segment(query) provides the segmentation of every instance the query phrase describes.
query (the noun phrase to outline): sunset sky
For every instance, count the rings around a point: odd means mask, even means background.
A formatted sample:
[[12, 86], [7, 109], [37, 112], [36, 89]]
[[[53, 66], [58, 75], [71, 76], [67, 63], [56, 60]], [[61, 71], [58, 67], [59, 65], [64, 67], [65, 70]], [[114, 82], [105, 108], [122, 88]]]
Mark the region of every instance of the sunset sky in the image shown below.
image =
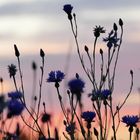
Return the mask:
[[[70, 4], [74, 7], [72, 12], [75, 12], [77, 16], [78, 32], [79, 41], [81, 45], [81, 50], [83, 53], [83, 46], [86, 45], [92, 47], [94, 39], [93, 30], [96, 25], [100, 25], [104, 27], [107, 31], [104, 38], [112, 28], [114, 22], [118, 23], [119, 18], [122, 18], [124, 22], [124, 33], [123, 42], [120, 55], [116, 80], [116, 97], [117, 95], [116, 103], [122, 102], [122, 97], [125, 97], [129, 90], [130, 81], [130, 77], [129, 73], [130, 69], [134, 69], [134, 84], [133, 93], [128, 101], [128, 106], [125, 106], [127, 112], [137, 114], [138, 108], [140, 102], [140, 98], [137, 90], [140, 85], [140, 16], [140, 0], [115, 0], [117, 1], [109, 0], [0, 0], [0, 71], [1, 75], [5, 80], [5, 92], [9, 91], [14, 89], [13, 83], [9, 80], [9, 76], [7, 70], [7, 65], [14, 63], [16, 64], [16, 59], [14, 56], [13, 44], [17, 44], [21, 54], [22, 67], [24, 72], [24, 79], [28, 94], [32, 85], [32, 71], [30, 69], [32, 60], [36, 60], [39, 68], [40, 62], [39, 53], [40, 47], [44, 50], [46, 54], [46, 65], [47, 71], [45, 72], [44, 85], [45, 92], [52, 92], [52, 85], [47, 85], [45, 81], [50, 70], [60, 69], [64, 70], [67, 65], [68, 60], [69, 68], [68, 80], [72, 76], [74, 76], [77, 71], [82, 75], [82, 78], [86, 80], [86, 76], [84, 76], [83, 72], [79, 63], [78, 57], [76, 55], [76, 48], [74, 40], [71, 31], [69, 22], [66, 15], [63, 10], [63, 4]], [[91, 89], [86, 89], [87, 93], [91, 92]], [[104, 46], [100, 43], [99, 43], [104, 50]], [[53, 102], [56, 100], [49, 99]], [[68, 59], [68, 53], [70, 56]], [[31, 78], [28, 78], [29, 75]]]

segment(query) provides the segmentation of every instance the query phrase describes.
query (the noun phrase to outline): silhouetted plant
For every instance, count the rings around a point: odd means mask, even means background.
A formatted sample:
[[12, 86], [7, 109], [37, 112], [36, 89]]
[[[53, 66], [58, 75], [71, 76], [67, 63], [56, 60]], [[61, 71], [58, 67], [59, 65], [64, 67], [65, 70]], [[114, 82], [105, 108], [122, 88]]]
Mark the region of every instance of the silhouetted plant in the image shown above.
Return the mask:
[[[14, 64], [8, 65], [8, 69], [9, 77], [12, 78], [15, 87], [15, 91], [11, 91], [7, 94], [8, 98], [7, 99], [3, 93], [3, 79], [4, 78], [0, 77], [1, 90], [0, 101], [0, 121], [1, 125], [0, 130], [2, 140], [19, 140], [23, 139], [54, 140], [66, 139], [67, 140], [76, 140], [80, 139], [89, 140], [107, 140], [109, 139], [114, 140], [118, 140], [117, 134], [120, 124], [120, 122], [125, 123], [128, 128], [130, 140], [132, 140], [132, 133], [136, 134], [135, 135], [135, 140], [139, 140], [139, 129], [137, 124], [140, 122], [140, 116], [136, 115], [129, 115], [123, 116], [121, 120], [120, 113], [122, 108], [125, 104], [132, 91], [133, 85], [133, 72], [134, 71], [130, 70], [130, 87], [129, 91], [121, 104], [114, 104], [114, 96], [113, 98], [115, 84], [115, 80], [120, 50], [122, 44], [123, 30], [124, 25], [122, 19], [119, 19], [118, 24], [114, 23], [112, 29], [107, 36], [103, 38], [107, 52], [106, 54], [100, 47], [99, 52], [101, 62], [97, 64], [96, 55], [97, 50], [98, 40], [106, 31], [101, 25], [93, 27], [93, 34], [94, 38], [93, 43], [93, 47], [84, 46], [85, 55], [89, 62], [89, 66], [84, 59], [78, 39], [78, 31], [77, 18], [75, 13], [73, 13], [73, 8], [70, 4], [66, 4], [63, 8], [64, 12], [66, 12], [74, 38], [79, 59], [86, 76], [91, 84], [91, 93], [87, 94], [89, 99], [90, 97], [93, 110], [84, 110], [83, 105], [84, 107], [85, 103], [82, 97], [84, 93], [84, 88], [88, 85], [85, 85], [89, 82], [83, 80], [81, 76], [77, 72], [74, 77], [67, 81], [66, 94], [68, 97], [68, 106], [65, 105], [62, 94], [61, 88], [61, 84], [67, 75], [60, 70], [53, 70], [49, 73], [45, 83], [53, 84], [56, 91], [57, 97], [60, 104], [60, 107], [64, 117], [59, 121], [64, 125], [64, 132], [61, 132], [58, 125], [57, 128], [52, 128], [51, 123], [53, 115], [47, 112], [46, 105], [44, 101], [42, 104], [42, 87], [44, 83], [45, 59], [45, 53], [41, 48], [40, 51], [41, 64], [40, 68], [39, 89], [38, 94], [35, 94], [36, 88], [36, 75], [37, 65], [35, 61], [32, 62], [33, 78], [33, 86], [31, 100], [31, 104], [29, 105], [27, 104], [24, 86], [23, 73], [21, 65], [20, 57], [21, 55], [18, 49], [17, 45], [14, 44], [14, 49], [17, 60], [17, 66]], [[18, 120], [19, 116], [23, 122], [23, 127], [26, 126], [30, 130], [29, 133], [31, 135], [26, 138], [22, 128]], [[12, 132], [9, 131], [13, 123], [14, 119], [16, 119], [16, 125], [14, 131]], [[108, 133], [110, 130], [111, 127], [112, 134], [111, 138], [108, 138]], [[7, 130], [5, 126], [6, 126], [8, 121], [10, 122], [9, 128]], [[17, 83], [17, 74], [19, 74], [19, 83]], [[97, 65], [99, 65], [100, 68], [97, 72]], [[54, 134], [52, 136], [51, 131], [53, 130]]]

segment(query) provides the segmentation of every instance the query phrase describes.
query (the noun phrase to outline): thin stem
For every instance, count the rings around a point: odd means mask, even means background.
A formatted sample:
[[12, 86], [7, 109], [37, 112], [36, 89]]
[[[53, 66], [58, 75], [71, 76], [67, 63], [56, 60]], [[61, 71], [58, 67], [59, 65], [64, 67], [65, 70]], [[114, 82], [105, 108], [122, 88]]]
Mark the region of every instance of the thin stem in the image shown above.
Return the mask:
[[99, 103], [99, 101], [97, 102], [98, 112], [99, 123], [100, 129], [100, 139], [102, 140], [103, 138], [103, 129], [102, 118], [101, 111], [101, 107]]
[[[22, 103], [29, 114], [34, 121], [38, 128], [40, 133], [44, 136], [44, 135], [39, 125], [31, 112], [30, 112], [25, 103], [24, 100], [23, 101], [21, 97], [20, 99], [21, 103]], [[18, 91], [15, 77], [13, 75], [13, 80], [15, 85], [16, 91]], [[27, 122], [26, 124], [24, 120], [22, 121], [29, 127], [30, 126], [31, 129], [31, 126], [29, 125], [27, 125]], [[22, 118], [22, 117], [21, 116], [21, 118]], [[33, 130], [33, 129], [32, 128], [32, 130]]]
[[34, 100], [36, 91], [36, 85], [37, 79], [36, 81], [37, 76], [36, 78], [37, 74], [36, 76], [36, 70], [33, 70], [33, 80], [32, 93], [31, 100], [31, 104], [30, 104], [33, 112], [34, 112], [36, 105], [36, 100]]
[[133, 139], [132, 138], [132, 132], [130, 132], [130, 135], [129, 140]]
[[107, 109], [107, 105], [105, 105], [105, 126], [104, 135], [104, 139], [106, 139], [107, 126], [107, 121], [108, 117], [106, 116], [108, 116]]
[[87, 140], [90, 140], [90, 129], [88, 129]]
[[113, 111], [112, 101], [112, 97], [111, 96], [110, 103], [110, 108], [112, 119], [112, 124], [113, 122], [112, 127], [114, 136], [114, 140], [117, 140], [116, 136], [116, 132], [115, 121], [115, 117]]
[[111, 89], [111, 85], [110, 82], [111, 82], [110, 75], [110, 48], [108, 48], [108, 85], [109, 89]]
[[120, 114], [118, 109], [118, 124], [116, 128], [116, 134], [118, 130], [119, 129], [120, 121]]
[[126, 102], [132, 91], [133, 85], [133, 74], [131, 74], [131, 82], [130, 89], [126, 97], [123, 102], [119, 107], [118, 105], [118, 110], [117, 109], [116, 112], [114, 113], [114, 117], [117, 113], [119, 109], [120, 110], [122, 108]]
[[17, 85], [16, 82], [15, 76], [13, 76], [13, 79], [16, 91], [18, 91]]
[[82, 125], [82, 123], [79, 118], [75, 110], [74, 111], [75, 115], [80, 126], [81, 132], [84, 138], [84, 140], [86, 140], [85, 131]]
[[99, 140], [99, 138], [100, 137], [96, 136], [96, 139]]
[[[77, 35], [74, 30], [72, 20], [70, 20], [71, 30], [72, 28], [72, 33], [73, 33], [76, 44], [78, 55], [83, 68], [83, 69], [91, 82], [92, 83], [93, 83], [92, 79], [88, 72], [87, 71], [83, 62], [83, 59], [80, 53], [78, 40], [77, 39]], [[76, 27], [76, 33], [77, 31], [77, 25]]]
[[100, 81], [99, 90], [101, 90], [101, 86], [103, 81], [104, 75], [103, 76], [104, 66], [104, 58], [102, 53], [101, 55], [101, 72]]
[[36, 132], [39, 133], [39, 131], [35, 129], [27, 123], [23, 116], [21, 114], [20, 116], [21, 118], [24, 123], [30, 128], [32, 128], [30, 129]]
[[37, 120], [38, 118], [39, 112], [41, 100], [42, 88], [43, 79], [44, 73], [44, 56], [42, 59], [42, 66], [40, 67], [41, 69], [41, 79], [39, 85], [40, 86], [39, 93], [39, 98], [37, 112]]
[[47, 123], [48, 134], [48, 138], [50, 139], [51, 138], [50, 134], [50, 130], [48, 122]]
[[96, 69], [95, 71], [96, 67], [96, 63], [95, 65], [96, 60], [94, 59], [96, 59], [95, 54], [97, 41], [98, 37], [96, 37], [94, 42], [93, 55], [93, 69], [94, 77], [96, 73], [95, 74]]
[[60, 88], [56, 87], [59, 101], [63, 114], [68, 124], [69, 124], [68, 119], [67, 117], [65, 108], [63, 104], [61, 95], [60, 94], [59, 89]]
[[23, 100], [24, 104], [26, 104], [25, 100], [24, 89], [23, 81], [23, 77], [21, 69], [20, 61], [19, 57], [17, 57], [18, 63], [19, 72], [21, 83], [21, 87], [23, 95]]
[[122, 25], [121, 27], [121, 31], [120, 40], [120, 44], [119, 42], [117, 53], [115, 62], [113, 71], [112, 82], [112, 87], [111, 87], [113, 91], [114, 87], [114, 79], [115, 77], [117, 64], [119, 56], [120, 47], [122, 43], [123, 29]]

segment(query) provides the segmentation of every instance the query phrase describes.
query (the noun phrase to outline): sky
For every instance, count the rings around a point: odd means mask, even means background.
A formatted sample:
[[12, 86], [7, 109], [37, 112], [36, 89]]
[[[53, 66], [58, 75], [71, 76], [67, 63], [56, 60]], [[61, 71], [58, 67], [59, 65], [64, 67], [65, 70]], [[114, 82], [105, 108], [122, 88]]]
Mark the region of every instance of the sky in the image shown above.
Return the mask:
[[[5, 80], [5, 92], [14, 89], [11, 80], [9, 80], [7, 69], [7, 65], [12, 63], [16, 63], [16, 59], [14, 56], [13, 44], [17, 45], [22, 57], [22, 68], [24, 72], [24, 78], [27, 91], [28, 94], [30, 91], [32, 76], [32, 72], [30, 69], [32, 60], [35, 60], [39, 66], [40, 64], [39, 51], [41, 47], [45, 51], [46, 55], [46, 65], [47, 69], [44, 75], [47, 77], [48, 72], [53, 69], [60, 69], [64, 70], [67, 66], [69, 69], [68, 79], [73, 76], [74, 76], [77, 71], [81, 74], [83, 79], [87, 80], [82, 71], [77, 56], [75, 43], [72, 35], [69, 22], [66, 15], [63, 10], [63, 4], [70, 4], [74, 7], [73, 10], [77, 15], [78, 33], [78, 37], [80, 44], [82, 53], [84, 45], [92, 46], [94, 41], [93, 30], [96, 25], [100, 25], [104, 27], [108, 33], [111, 29], [114, 22], [118, 23], [119, 18], [122, 18], [124, 22], [124, 33], [123, 42], [122, 46], [118, 65], [118, 69], [116, 81], [116, 93], [118, 94], [117, 103], [121, 102], [122, 98], [126, 95], [129, 90], [130, 80], [129, 70], [132, 69], [134, 70], [134, 84], [133, 93], [128, 101], [128, 103], [124, 110], [127, 109], [129, 113], [137, 113], [138, 108], [140, 101], [137, 88], [140, 86], [140, 66], [139, 62], [140, 58], [139, 52], [140, 52], [140, 6], [140, 0], [118, 0], [114, 1], [110, 0], [66, 0], [5, 0], [0, 0], [0, 71], [1, 75]], [[52, 85], [44, 85], [44, 89], [48, 92], [54, 92], [52, 89]], [[105, 49], [101, 41], [99, 43], [103, 49]], [[49, 95], [51, 102], [56, 102], [55, 100], [53, 101]], [[87, 88], [86, 93], [90, 92]], [[132, 109], [131, 111], [127, 108]]]

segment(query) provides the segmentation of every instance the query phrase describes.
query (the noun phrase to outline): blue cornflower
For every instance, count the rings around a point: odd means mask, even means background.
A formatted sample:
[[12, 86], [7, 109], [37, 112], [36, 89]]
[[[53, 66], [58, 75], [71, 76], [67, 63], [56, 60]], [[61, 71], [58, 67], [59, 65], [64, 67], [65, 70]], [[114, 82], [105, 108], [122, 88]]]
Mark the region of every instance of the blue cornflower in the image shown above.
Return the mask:
[[49, 74], [49, 79], [48, 77], [47, 82], [53, 82], [58, 83], [62, 81], [64, 79], [65, 75], [64, 73], [59, 70], [57, 71], [51, 71]]
[[92, 93], [91, 93], [87, 96], [91, 97], [91, 100], [94, 101], [99, 99], [102, 100], [107, 100], [110, 95], [111, 95], [111, 91], [109, 89], [105, 89], [103, 90], [99, 91], [101, 90], [96, 91], [92, 91]]
[[111, 91], [108, 89], [106, 89], [102, 91], [101, 92], [102, 95], [101, 95], [103, 99], [109, 99], [107, 98], [111, 95]]
[[67, 5], [64, 5], [63, 9], [68, 15], [71, 14], [73, 7], [69, 4], [65, 4]]
[[136, 126], [136, 123], [140, 122], [140, 118], [136, 115], [137, 116], [131, 115], [133, 116], [126, 115], [128, 116], [123, 116], [122, 118], [122, 122], [126, 124], [128, 126], [132, 126], [130, 127]]
[[113, 46], [116, 47], [119, 45], [117, 44], [120, 39], [118, 38], [117, 37], [117, 32], [116, 32], [112, 30], [109, 34], [108, 37], [104, 38], [103, 37], [103, 41], [107, 42], [107, 47], [111, 49]]
[[24, 108], [24, 106], [19, 100], [15, 99], [10, 99], [12, 100], [9, 100], [7, 104], [8, 108], [8, 115], [9, 117], [16, 116], [20, 115], [22, 112]]
[[66, 130], [68, 134], [74, 134], [75, 132], [76, 127], [75, 126], [75, 122], [72, 123], [67, 126], [66, 125]]
[[79, 79], [75, 78], [73, 79], [68, 82], [68, 86], [72, 94], [78, 94], [83, 92], [83, 88], [85, 87], [85, 83], [82, 79], [78, 78]]
[[64, 5], [63, 10], [67, 13], [69, 21], [70, 20], [72, 20], [72, 15], [71, 15], [73, 7], [69, 4], [65, 4], [67, 5]]
[[19, 91], [14, 91], [16, 92], [12, 92], [8, 93], [8, 97], [12, 98], [13, 99], [19, 99], [24, 95]]
[[87, 112], [83, 112], [81, 116], [86, 122], [91, 123], [95, 117], [96, 116], [95, 112], [89, 111], [85, 111]]

